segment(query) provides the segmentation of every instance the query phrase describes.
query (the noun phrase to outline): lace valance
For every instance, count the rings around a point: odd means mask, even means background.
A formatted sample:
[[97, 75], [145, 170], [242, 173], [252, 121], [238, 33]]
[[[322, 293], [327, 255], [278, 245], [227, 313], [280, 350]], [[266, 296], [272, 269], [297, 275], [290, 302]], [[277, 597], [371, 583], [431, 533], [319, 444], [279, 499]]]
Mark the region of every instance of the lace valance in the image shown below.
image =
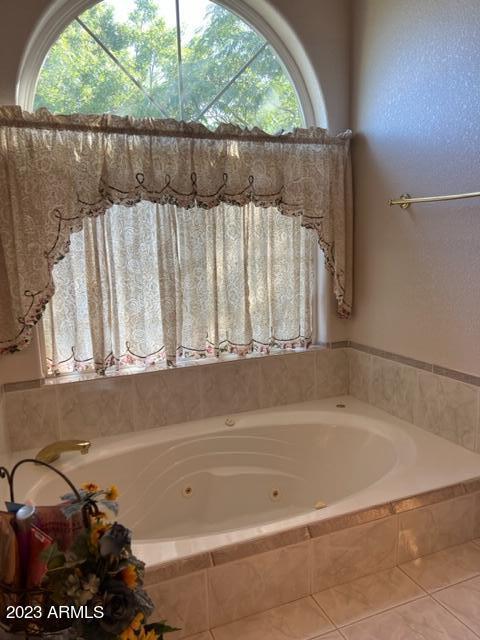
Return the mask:
[[33, 325], [40, 319], [45, 306], [54, 293], [52, 267], [68, 252], [71, 233], [81, 229], [84, 219], [102, 214], [114, 204], [132, 205], [143, 200], [186, 208], [199, 207], [210, 209], [222, 202], [242, 206], [251, 202], [260, 207], [274, 207], [285, 215], [300, 216], [302, 225], [315, 231], [324, 254], [326, 266], [332, 274], [339, 315], [347, 319], [351, 312], [352, 285], [351, 262], [352, 216], [349, 144], [351, 131], [333, 137], [320, 128], [303, 129], [277, 136], [271, 136], [257, 129], [244, 130], [232, 125], [222, 125], [214, 132], [200, 124], [114, 116], [55, 116], [43, 109], [33, 114], [23, 111], [18, 107], [0, 107], [0, 353], [18, 350], [28, 343]]

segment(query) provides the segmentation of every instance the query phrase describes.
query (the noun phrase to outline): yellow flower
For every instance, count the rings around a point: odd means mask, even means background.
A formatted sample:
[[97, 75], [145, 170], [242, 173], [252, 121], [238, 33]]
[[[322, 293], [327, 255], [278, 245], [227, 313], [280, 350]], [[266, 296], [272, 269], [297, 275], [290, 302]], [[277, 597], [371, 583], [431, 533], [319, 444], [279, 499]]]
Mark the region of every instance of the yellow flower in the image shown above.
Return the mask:
[[131, 627], [129, 627], [123, 631], [119, 636], [120, 640], [137, 640], [138, 637], [135, 632]]
[[120, 573], [121, 578], [126, 586], [132, 589], [136, 586], [138, 581], [136, 569], [135, 569], [134, 565], [127, 565]]
[[143, 626], [142, 628], [139, 635], [138, 634], [137, 640], [159, 640], [160, 637], [155, 630], [151, 630], [147, 632], [145, 630]]
[[[137, 640], [138, 636], [136, 632], [141, 628], [144, 616], [143, 613], [139, 612], [130, 624], [128, 628], [123, 631], [119, 636], [120, 640]], [[143, 628], [140, 632], [143, 633]]]
[[97, 524], [94, 524], [91, 529], [90, 537], [92, 544], [97, 545], [100, 539], [110, 527], [107, 525], [97, 521]]
[[107, 489], [105, 493], [105, 496], [108, 501], [115, 501], [118, 499], [119, 495], [118, 487], [115, 485], [113, 485]]
[[81, 488], [90, 493], [93, 493], [99, 491], [100, 489], [98, 485], [94, 483], [88, 482], [81, 484]]

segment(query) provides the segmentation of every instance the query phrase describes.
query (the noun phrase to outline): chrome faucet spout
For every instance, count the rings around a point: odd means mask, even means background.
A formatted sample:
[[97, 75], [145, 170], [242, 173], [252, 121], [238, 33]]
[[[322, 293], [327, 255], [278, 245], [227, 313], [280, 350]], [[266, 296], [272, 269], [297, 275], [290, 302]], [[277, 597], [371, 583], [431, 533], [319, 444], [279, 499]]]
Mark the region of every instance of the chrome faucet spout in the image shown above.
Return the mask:
[[91, 442], [87, 440], [60, 440], [62, 441], [57, 441], [46, 446], [39, 451], [35, 458], [36, 460], [50, 464], [58, 459], [62, 453], [72, 451], [78, 451], [83, 455], [87, 454], [91, 446]]

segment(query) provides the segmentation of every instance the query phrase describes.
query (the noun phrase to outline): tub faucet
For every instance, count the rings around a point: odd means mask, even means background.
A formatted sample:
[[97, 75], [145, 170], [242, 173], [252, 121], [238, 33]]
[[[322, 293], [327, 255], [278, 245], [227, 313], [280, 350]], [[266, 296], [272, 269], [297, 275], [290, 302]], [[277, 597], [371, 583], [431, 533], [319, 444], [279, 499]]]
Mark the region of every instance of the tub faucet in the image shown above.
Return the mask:
[[61, 440], [50, 444], [41, 449], [36, 456], [35, 459], [41, 462], [44, 462], [49, 464], [55, 461], [59, 458], [61, 453], [72, 451], [79, 451], [83, 455], [87, 454], [91, 445], [91, 442], [87, 440]]

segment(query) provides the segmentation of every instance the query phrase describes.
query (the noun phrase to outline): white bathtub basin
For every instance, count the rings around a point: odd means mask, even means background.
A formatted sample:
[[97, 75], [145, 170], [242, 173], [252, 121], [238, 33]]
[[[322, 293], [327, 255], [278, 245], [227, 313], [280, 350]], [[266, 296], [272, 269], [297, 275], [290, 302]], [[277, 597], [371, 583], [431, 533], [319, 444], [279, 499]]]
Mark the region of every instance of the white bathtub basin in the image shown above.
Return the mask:
[[[480, 456], [435, 436], [350, 397], [342, 397], [235, 415], [235, 426], [225, 425], [226, 416], [97, 440], [88, 455], [67, 454], [56, 465], [77, 485], [89, 480], [105, 487], [115, 482], [120, 490], [120, 521], [133, 529], [136, 551], [150, 564], [235, 542], [461, 481], [480, 474]], [[54, 504], [65, 490], [62, 480], [41, 468], [32, 466], [18, 472], [17, 497], [26, 496], [37, 504]], [[327, 504], [327, 508], [315, 509], [320, 501]], [[14, 457], [27, 457], [28, 451]]]

